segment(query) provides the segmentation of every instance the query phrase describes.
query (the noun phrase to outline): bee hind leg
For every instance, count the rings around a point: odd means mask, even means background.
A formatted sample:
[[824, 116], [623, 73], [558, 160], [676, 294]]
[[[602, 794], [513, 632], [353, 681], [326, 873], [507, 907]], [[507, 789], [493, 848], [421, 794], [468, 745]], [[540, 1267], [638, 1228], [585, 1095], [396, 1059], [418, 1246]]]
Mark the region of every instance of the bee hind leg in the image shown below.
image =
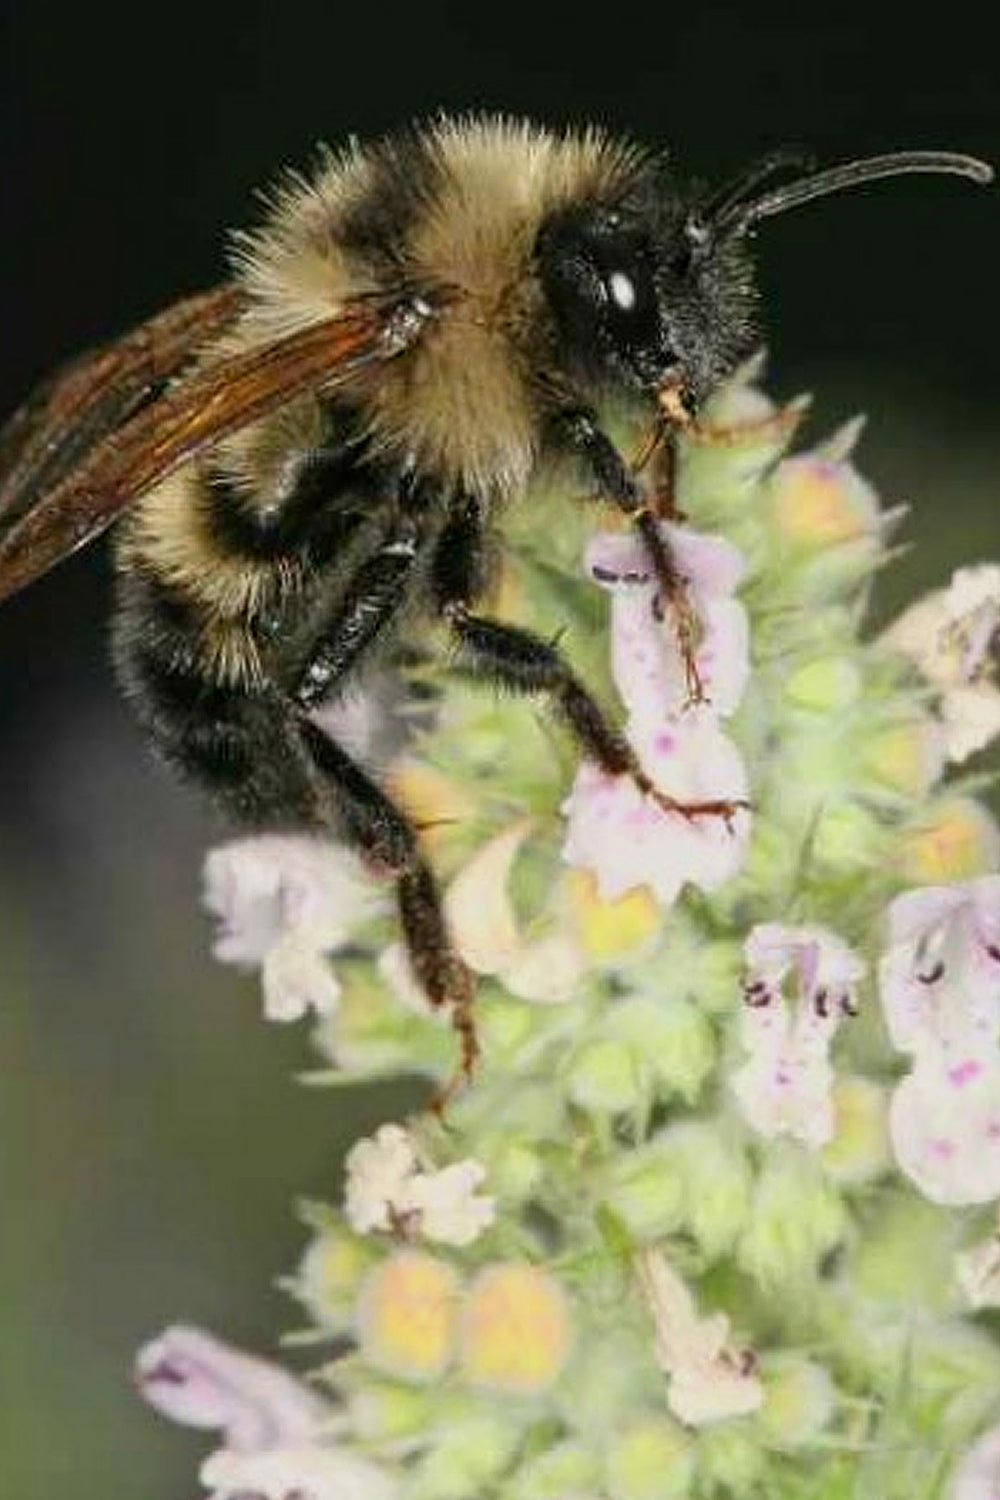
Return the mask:
[[413, 975], [433, 1008], [448, 1007], [461, 1047], [461, 1079], [471, 1076], [480, 1050], [472, 1012], [476, 980], [453, 946], [445, 920], [437, 881], [419, 846], [418, 835], [407, 817], [341, 746], [309, 718], [301, 718], [297, 732], [325, 786], [330, 789], [337, 806], [337, 825], [345, 840], [378, 870], [394, 877], [401, 925]]

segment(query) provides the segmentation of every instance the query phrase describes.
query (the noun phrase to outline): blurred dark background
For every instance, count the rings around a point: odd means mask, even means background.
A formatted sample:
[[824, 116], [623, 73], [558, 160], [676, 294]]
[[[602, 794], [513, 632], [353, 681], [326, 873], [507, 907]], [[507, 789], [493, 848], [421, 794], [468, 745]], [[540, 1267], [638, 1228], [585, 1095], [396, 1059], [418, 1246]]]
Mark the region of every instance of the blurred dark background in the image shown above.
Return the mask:
[[[200, 859], [213, 829], [201, 808], [152, 769], [114, 689], [106, 659], [108, 566], [101, 546], [67, 564], [0, 613], [0, 1494], [13, 1499], [179, 1500], [197, 1492], [193, 1466], [206, 1443], [157, 1421], [132, 1398], [127, 1377], [134, 1346], [171, 1318], [196, 1319], [231, 1337], [269, 1348], [295, 1315], [272, 1288], [302, 1243], [290, 1209], [293, 1194], [334, 1192], [343, 1144], [387, 1107], [370, 1091], [349, 1102], [296, 1087], [291, 1074], [310, 1060], [304, 1032], [262, 1027], [257, 987], [212, 964], [198, 898]], [[989, 38], [948, 29], [948, 10], [935, 12], [933, 32], [893, 9], [798, 6], [793, 18], [695, 3], [580, 7], [259, 3], [144, 6], [3, 1], [0, 11], [0, 409], [9, 410], [51, 365], [220, 276], [223, 230], [256, 217], [254, 193], [282, 165], [308, 163], [316, 142], [379, 132], [433, 110], [491, 107], [555, 122], [595, 119], [672, 147], [682, 168], [715, 179], [776, 144], [808, 145], [823, 162], [904, 145], [966, 149], [1000, 162], [999, 68]], [[879, 605], [887, 611], [957, 563], [998, 552], [1000, 194], [947, 179], [906, 179], [813, 206], [770, 224], [759, 240], [775, 388], [817, 393], [816, 432], [860, 409], [872, 415], [861, 458], [888, 502], [911, 501], [914, 554], [888, 580]]]

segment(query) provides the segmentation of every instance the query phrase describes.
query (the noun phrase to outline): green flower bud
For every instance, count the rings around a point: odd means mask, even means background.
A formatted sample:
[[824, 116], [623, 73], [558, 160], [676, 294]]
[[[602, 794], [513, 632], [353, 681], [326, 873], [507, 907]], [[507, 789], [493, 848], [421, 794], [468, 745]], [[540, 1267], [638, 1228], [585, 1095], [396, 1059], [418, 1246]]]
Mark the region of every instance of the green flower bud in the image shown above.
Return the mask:
[[851, 1256], [852, 1277], [863, 1297], [886, 1308], [894, 1308], [902, 1312], [946, 1312], [954, 1303], [954, 1257], [956, 1234], [952, 1214], [912, 1192], [898, 1192], [882, 1198], [870, 1215], [864, 1236], [859, 1240]]
[[[629, 1297], [629, 1289], [619, 1287], [617, 1305], [608, 1309], [605, 1318], [564, 1374], [556, 1397], [564, 1422], [589, 1443], [602, 1439], [609, 1441], [621, 1430], [623, 1424], [648, 1395], [651, 1375], [659, 1387], [662, 1379], [652, 1366], [652, 1332], [640, 1323], [637, 1330], [616, 1327], [615, 1319], [621, 1320], [622, 1300]], [[582, 1287], [581, 1300], [590, 1288]]]
[[834, 1412], [836, 1401], [835, 1387], [827, 1371], [819, 1365], [792, 1353], [769, 1356], [763, 1371], [765, 1402], [754, 1421], [768, 1444], [781, 1449], [792, 1448], [812, 1443], [829, 1423]]
[[517, 1471], [511, 1483], [509, 1493], [512, 1500], [563, 1500], [568, 1495], [593, 1493], [597, 1489], [599, 1473], [598, 1462], [593, 1452], [578, 1443], [565, 1441], [540, 1454]]
[[873, 1180], [889, 1170], [892, 1161], [888, 1133], [888, 1101], [885, 1089], [868, 1078], [847, 1076], [836, 1078], [832, 1090], [834, 1113], [834, 1136], [821, 1154], [827, 1173], [840, 1185], [856, 1186]]
[[680, 1122], [659, 1137], [664, 1147], [675, 1153], [684, 1185], [683, 1222], [707, 1260], [714, 1260], [729, 1251], [746, 1222], [750, 1206], [751, 1178], [748, 1161], [742, 1149], [719, 1124], [702, 1121]]
[[519, 1445], [521, 1434], [517, 1423], [483, 1407], [446, 1418], [440, 1415], [435, 1444], [416, 1462], [406, 1495], [414, 1500], [473, 1500], [492, 1484], [507, 1466]]
[[665, 1416], [652, 1415], [626, 1425], [608, 1446], [605, 1457], [605, 1485], [611, 1500], [677, 1500], [688, 1496], [694, 1473], [694, 1446], [682, 1427]]
[[788, 701], [797, 708], [816, 713], [840, 713], [855, 704], [861, 695], [863, 684], [861, 673], [855, 661], [843, 656], [826, 656], [809, 661], [792, 671], [786, 681], [785, 694]]
[[329, 1333], [340, 1334], [349, 1331], [353, 1324], [357, 1294], [364, 1277], [378, 1257], [377, 1245], [352, 1232], [341, 1222], [331, 1217], [310, 1243], [293, 1278], [289, 1281], [289, 1288], [308, 1310], [320, 1328]]
[[484, 1166], [491, 1193], [507, 1204], [516, 1204], [530, 1198], [537, 1190], [544, 1176], [545, 1168], [542, 1158], [529, 1139], [513, 1137], [496, 1136], [482, 1141], [477, 1145], [478, 1158]]
[[699, 1433], [698, 1450], [698, 1474], [702, 1490], [710, 1495], [721, 1494], [725, 1498], [756, 1494], [766, 1466], [766, 1456], [755, 1430], [749, 1424], [740, 1422], [723, 1422], [706, 1427]]
[[815, 1275], [821, 1260], [842, 1240], [848, 1226], [844, 1204], [816, 1161], [803, 1149], [786, 1146], [769, 1152], [753, 1195], [747, 1227], [737, 1247], [738, 1261], [769, 1294], [803, 1289]]
[[884, 830], [877, 817], [859, 804], [845, 803], [838, 806], [825, 807], [817, 820], [813, 837], [812, 852], [816, 863], [835, 873], [869, 870], [878, 863], [885, 844]]
[[638, 1241], [647, 1241], [675, 1232], [683, 1222], [687, 1193], [684, 1160], [676, 1150], [658, 1141], [618, 1159], [613, 1165], [608, 1186], [603, 1196], [608, 1206]]
[[426, 1428], [434, 1407], [433, 1393], [406, 1385], [369, 1378], [351, 1393], [347, 1402], [352, 1424], [359, 1437], [368, 1442], [402, 1439], [418, 1434]]
[[636, 1069], [645, 1071], [652, 1080], [655, 1094], [664, 1099], [679, 1096], [690, 1104], [696, 1098], [715, 1061], [715, 1044], [711, 1026], [695, 1006], [684, 1000], [659, 1003], [651, 998], [638, 996], [615, 1006], [607, 1026], [607, 1033], [629, 1044]]
[[637, 1108], [643, 1101], [646, 1093], [640, 1062], [632, 1048], [619, 1041], [604, 1039], [585, 1043], [578, 1048], [567, 1071], [567, 1086], [570, 1099], [581, 1108], [599, 1114], [614, 1114]]

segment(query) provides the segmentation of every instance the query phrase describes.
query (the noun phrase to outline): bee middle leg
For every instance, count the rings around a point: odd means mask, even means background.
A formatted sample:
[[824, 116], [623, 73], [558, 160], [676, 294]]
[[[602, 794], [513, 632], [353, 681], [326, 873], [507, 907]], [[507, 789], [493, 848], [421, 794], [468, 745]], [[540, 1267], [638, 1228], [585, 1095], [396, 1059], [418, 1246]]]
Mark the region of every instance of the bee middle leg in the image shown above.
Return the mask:
[[569, 728], [584, 754], [609, 775], [628, 775], [640, 792], [668, 813], [692, 819], [708, 815], [730, 821], [740, 805], [723, 799], [686, 802], [668, 796], [650, 779], [625, 735], [611, 723], [604, 711], [554, 644], [526, 629], [478, 615], [472, 608], [484, 589], [486, 573], [486, 532], [481, 510], [473, 500], [463, 499], [453, 508], [451, 518], [441, 532], [432, 561], [432, 581], [438, 609], [447, 622], [458, 645], [464, 665], [474, 675], [515, 692], [547, 697]]

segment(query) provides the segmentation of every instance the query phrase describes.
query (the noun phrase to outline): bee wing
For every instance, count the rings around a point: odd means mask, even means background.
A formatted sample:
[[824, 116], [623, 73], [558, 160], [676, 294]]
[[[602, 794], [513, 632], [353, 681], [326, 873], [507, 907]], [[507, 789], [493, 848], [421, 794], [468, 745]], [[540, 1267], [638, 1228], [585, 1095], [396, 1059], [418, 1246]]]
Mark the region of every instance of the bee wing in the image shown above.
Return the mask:
[[175, 376], [201, 343], [216, 335], [237, 313], [242, 295], [234, 285], [227, 285], [180, 301], [110, 345], [90, 351], [61, 369], [39, 387], [0, 430], [0, 535], [9, 530], [45, 492], [53, 489], [83, 458], [87, 451], [161, 390], [165, 382]]
[[[94, 378], [102, 354], [85, 357], [28, 404], [28, 418], [17, 413], [0, 438], [0, 449], [13, 449], [20, 478], [0, 488], [0, 600], [8, 597], [104, 530], [128, 504], [198, 452], [306, 391], [335, 387], [366, 367], [390, 359], [413, 345], [436, 308], [427, 297], [409, 292], [360, 296], [344, 304], [337, 314], [284, 337], [199, 368], [135, 411], [149, 385], [133, 372]], [[73, 424], [82, 420], [90, 428], [90, 439], [78, 440]], [[50, 471], [43, 450], [47, 442], [57, 452]]]

